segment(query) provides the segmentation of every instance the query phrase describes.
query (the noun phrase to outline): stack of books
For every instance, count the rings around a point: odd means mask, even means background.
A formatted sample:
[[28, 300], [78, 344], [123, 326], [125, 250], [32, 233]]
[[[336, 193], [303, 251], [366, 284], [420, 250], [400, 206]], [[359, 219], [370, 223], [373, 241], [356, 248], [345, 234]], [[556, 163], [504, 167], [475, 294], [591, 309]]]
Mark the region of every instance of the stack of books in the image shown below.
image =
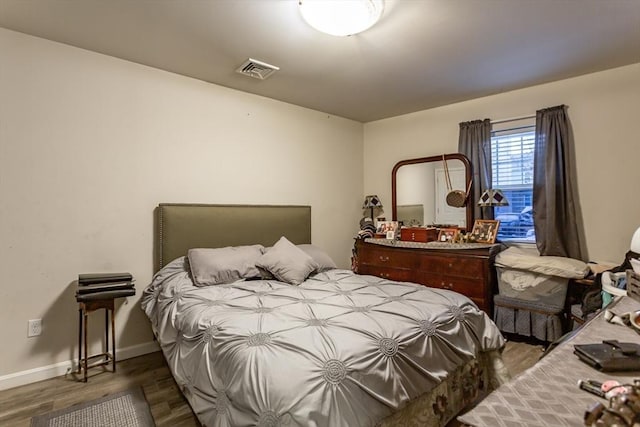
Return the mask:
[[80, 302], [85, 301], [107, 299], [125, 297], [135, 295], [135, 290], [134, 279], [130, 273], [94, 273], [90, 274], [80, 274], [78, 277], [78, 287], [76, 293], [76, 300]]

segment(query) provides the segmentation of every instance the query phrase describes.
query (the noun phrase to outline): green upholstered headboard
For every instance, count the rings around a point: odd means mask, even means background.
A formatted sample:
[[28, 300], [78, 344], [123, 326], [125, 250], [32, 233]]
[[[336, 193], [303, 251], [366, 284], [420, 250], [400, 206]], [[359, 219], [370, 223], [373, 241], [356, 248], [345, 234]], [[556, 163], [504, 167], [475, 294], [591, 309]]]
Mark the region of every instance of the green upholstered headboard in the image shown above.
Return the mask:
[[311, 206], [261, 205], [222, 205], [200, 204], [159, 204], [156, 210], [156, 229], [154, 242], [155, 250], [155, 272], [176, 258], [186, 255], [189, 248], [210, 248], [256, 244], [272, 246], [282, 235], [295, 244], [311, 243]]

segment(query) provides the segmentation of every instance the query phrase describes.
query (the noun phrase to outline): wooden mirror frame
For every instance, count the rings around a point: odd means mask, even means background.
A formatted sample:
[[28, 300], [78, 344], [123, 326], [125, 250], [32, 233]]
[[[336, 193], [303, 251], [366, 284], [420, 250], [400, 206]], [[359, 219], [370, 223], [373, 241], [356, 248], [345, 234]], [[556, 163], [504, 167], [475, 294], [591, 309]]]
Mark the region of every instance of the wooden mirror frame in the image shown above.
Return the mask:
[[[462, 162], [465, 167], [465, 189], [462, 191], [466, 191], [471, 182], [473, 174], [472, 166], [469, 160], [464, 154], [458, 153], [449, 154], [426, 157], [404, 160], [397, 162], [392, 170], [392, 219], [397, 222], [397, 195], [396, 191], [397, 179], [397, 172], [400, 167], [414, 164], [435, 162], [439, 161], [443, 161], [443, 158], [447, 160], [458, 160]], [[473, 205], [474, 201], [467, 200], [466, 207], [466, 230], [469, 231], [473, 228]], [[473, 194], [472, 188], [469, 194]]]

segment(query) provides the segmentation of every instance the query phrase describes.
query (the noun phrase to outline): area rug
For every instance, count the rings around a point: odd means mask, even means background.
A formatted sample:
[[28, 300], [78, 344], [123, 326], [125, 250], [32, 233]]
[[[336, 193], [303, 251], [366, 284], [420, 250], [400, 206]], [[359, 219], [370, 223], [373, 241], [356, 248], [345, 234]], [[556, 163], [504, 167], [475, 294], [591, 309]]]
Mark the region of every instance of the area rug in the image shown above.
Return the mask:
[[69, 407], [31, 418], [31, 427], [105, 427], [109, 426], [126, 427], [142, 427], [155, 426], [153, 418], [141, 387], [135, 387], [94, 400], [77, 404]]

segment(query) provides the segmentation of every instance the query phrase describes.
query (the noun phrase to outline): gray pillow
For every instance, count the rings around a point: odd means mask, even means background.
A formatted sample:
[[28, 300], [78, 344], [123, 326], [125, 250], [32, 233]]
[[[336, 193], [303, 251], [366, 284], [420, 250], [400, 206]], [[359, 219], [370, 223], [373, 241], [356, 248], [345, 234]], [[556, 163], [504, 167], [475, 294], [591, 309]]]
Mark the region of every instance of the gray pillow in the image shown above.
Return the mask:
[[299, 248], [284, 237], [281, 237], [275, 245], [269, 249], [260, 257], [256, 263], [257, 267], [265, 269], [273, 275], [277, 280], [294, 285], [298, 285], [304, 281], [312, 272], [316, 270], [319, 266], [312, 258]]
[[262, 245], [253, 245], [249, 246], [244, 246], [217, 248], [195, 248], [188, 251], [188, 258], [193, 280], [196, 286], [207, 286], [219, 284], [230, 283], [242, 279], [255, 277], [259, 277], [260, 273], [256, 266], [256, 262], [262, 255], [264, 248]]
[[315, 261], [318, 265], [316, 272], [320, 273], [329, 270], [338, 268], [337, 266], [330, 256], [321, 248], [317, 246], [310, 244], [300, 244], [296, 246], [301, 249]]

